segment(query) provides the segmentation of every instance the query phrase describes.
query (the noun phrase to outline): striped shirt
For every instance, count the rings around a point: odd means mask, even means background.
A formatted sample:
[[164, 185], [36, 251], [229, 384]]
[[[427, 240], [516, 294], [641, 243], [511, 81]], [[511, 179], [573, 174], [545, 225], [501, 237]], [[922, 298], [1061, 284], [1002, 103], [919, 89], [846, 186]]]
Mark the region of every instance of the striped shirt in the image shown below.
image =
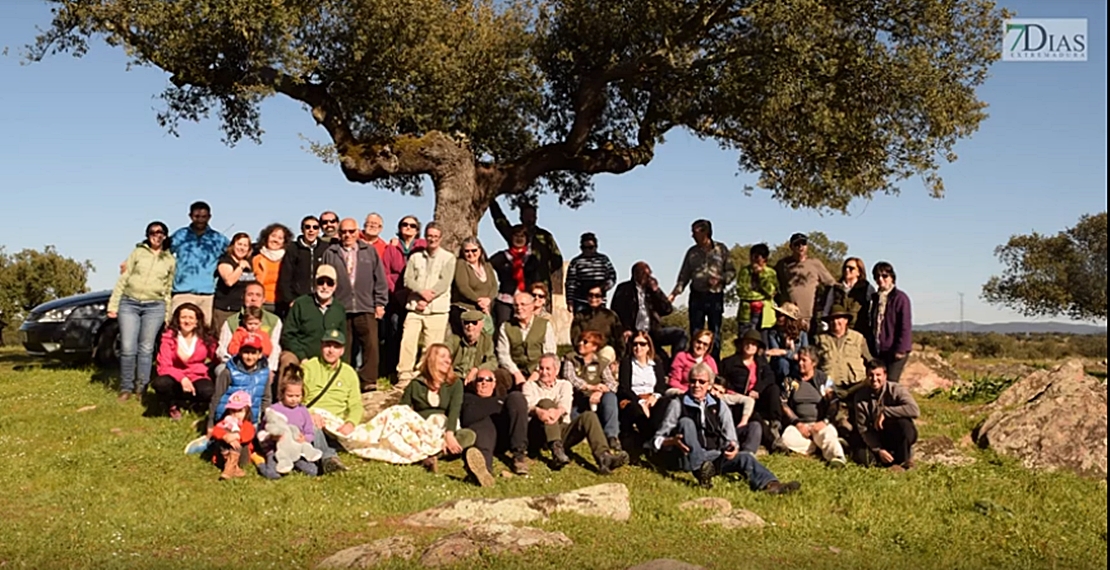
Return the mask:
[[598, 284], [603, 288], [603, 292], [610, 290], [616, 283], [616, 272], [608, 256], [600, 253], [589, 255], [583, 254], [575, 257], [570, 263], [567, 270], [565, 281], [565, 289], [566, 299], [586, 303], [588, 288]]

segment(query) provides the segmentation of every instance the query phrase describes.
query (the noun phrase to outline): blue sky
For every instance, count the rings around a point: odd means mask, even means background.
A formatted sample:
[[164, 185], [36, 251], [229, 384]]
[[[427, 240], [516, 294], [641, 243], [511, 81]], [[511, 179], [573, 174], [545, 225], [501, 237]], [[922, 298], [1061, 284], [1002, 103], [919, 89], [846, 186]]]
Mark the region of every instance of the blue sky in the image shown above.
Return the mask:
[[[1054, 233], [1075, 223], [1081, 214], [1106, 210], [1106, 5], [1102, 1], [1002, 1], [1020, 17], [1088, 18], [1089, 61], [1082, 63], [997, 63], [979, 96], [990, 105], [990, 116], [974, 136], [957, 144], [958, 161], [942, 167], [948, 197], [933, 200], [920, 180], [905, 181], [900, 196], [855, 203], [847, 216], [788, 210], [759, 191], [749, 198], [742, 191], [756, 176], [737, 172], [735, 155], [682, 134], [672, 133], [651, 164], [622, 176], [598, 176], [596, 200], [573, 212], [548, 197], [541, 201], [540, 224], [554, 232], [566, 254], [576, 252], [579, 233], [597, 231], [601, 250], [611, 256], [623, 281], [633, 261], [647, 259], [666, 288], [671, 286], [689, 240], [689, 222], [702, 216], [714, 221], [717, 238], [727, 243], [782, 242], [794, 231], [821, 231], [850, 245], [850, 252], [871, 264], [885, 258], [897, 267], [900, 286], [913, 297], [917, 323], [958, 320], [960, 291], [965, 293], [965, 315], [969, 321], [998, 322], [1021, 319], [1018, 314], [985, 304], [978, 298], [982, 283], [1001, 270], [992, 250], [1015, 233]], [[156, 124], [157, 95], [166, 86], [166, 74], [152, 67], [126, 70], [123, 53], [100, 44], [81, 60], [61, 55], [33, 65], [20, 65], [19, 52], [50, 19], [48, 6], [36, 0], [5, 0], [0, 27], [0, 45], [11, 49], [0, 61], [0, 185], [6, 198], [0, 213], [0, 243], [10, 252], [52, 244], [64, 255], [92, 261], [98, 270], [90, 279], [92, 289], [111, 288], [118, 264], [140, 238], [146, 222], [159, 218], [173, 228], [187, 224], [187, 204], [199, 198], [212, 203], [214, 227], [254, 233], [273, 220], [294, 226], [302, 215], [328, 209], [360, 219], [370, 211], [382, 212], [388, 223], [410, 212], [427, 219], [433, 208], [432, 196], [413, 198], [346, 182], [336, 167], [324, 164], [305, 150], [306, 141], [326, 138], [303, 109], [286, 99], [272, 99], [263, 106], [264, 143], [224, 147], [214, 121], [183, 126], [180, 138], [168, 134]], [[490, 250], [504, 246], [486, 216], [479, 235]]]

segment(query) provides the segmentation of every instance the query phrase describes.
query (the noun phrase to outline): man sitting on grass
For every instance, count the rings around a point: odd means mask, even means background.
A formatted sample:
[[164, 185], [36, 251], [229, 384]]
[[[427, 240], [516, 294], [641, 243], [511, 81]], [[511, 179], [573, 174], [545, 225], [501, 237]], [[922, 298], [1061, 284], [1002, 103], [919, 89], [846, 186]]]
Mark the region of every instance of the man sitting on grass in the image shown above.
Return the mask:
[[324, 420], [314, 410], [324, 410], [345, 421], [337, 431], [348, 436], [362, 419], [363, 409], [358, 375], [350, 365], [342, 361], [347, 338], [342, 330], [333, 329], [324, 333], [321, 343], [321, 354], [301, 363], [304, 374], [304, 400], [316, 428], [312, 444], [323, 453], [322, 469], [325, 474], [348, 470], [338, 458], [336, 450], [340, 445], [323, 430]]
[[887, 365], [881, 360], [873, 359], [866, 364], [869, 388], [856, 391], [853, 407], [856, 429], [853, 448], [853, 459], [864, 466], [880, 465], [898, 473], [913, 466], [912, 446], [917, 442], [917, 431], [913, 420], [919, 417], [920, 410], [910, 391], [902, 385], [887, 381]]
[[684, 469], [692, 473], [703, 488], [712, 488], [712, 478], [718, 474], [740, 473], [747, 479], [752, 490], [778, 495], [796, 492], [802, 486], [797, 482], [782, 483], [749, 452], [740, 451], [735, 425], [728, 405], [724, 405], [710, 394], [714, 375], [712, 369], [703, 362], [694, 366], [688, 374], [689, 391], [671, 400], [653, 442], [654, 450], [676, 449]]

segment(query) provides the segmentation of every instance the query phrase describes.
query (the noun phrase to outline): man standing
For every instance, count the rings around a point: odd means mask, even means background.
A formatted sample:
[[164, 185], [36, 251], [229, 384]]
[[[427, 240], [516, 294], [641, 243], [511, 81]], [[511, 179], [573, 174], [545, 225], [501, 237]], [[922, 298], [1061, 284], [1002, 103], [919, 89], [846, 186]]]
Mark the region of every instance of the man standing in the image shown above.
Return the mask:
[[604, 306], [605, 297], [602, 286], [594, 284], [584, 285], [586, 291], [587, 305], [576, 314], [573, 319], [570, 333], [572, 341], [577, 341], [581, 333], [587, 331], [594, 331], [602, 335], [602, 344], [599, 348], [599, 357], [609, 363], [615, 363], [623, 352], [621, 344], [623, 337], [623, 328], [620, 319], [616, 313]]
[[614, 293], [611, 305], [613, 311], [617, 314], [622, 326], [622, 345], [636, 332], [642, 331], [648, 332], [656, 349], [661, 350], [663, 346], [670, 346], [672, 355], [685, 349], [687, 341], [686, 332], [678, 327], [662, 327], [661, 318], [674, 312], [674, 307], [653, 276], [650, 266], [645, 261], [639, 261], [632, 266], [632, 279], [618, 285]]
[[752, 490], [778, 495], [791, 493], [801, 488], [797, 481], [783, 484], [749, 452], [740, 450], [734, 421], [729, 406], [724, 405], [710, 394], [714, 374], [711, 368], [703, 362], [693, 367], [688, 375], [690, 389], [687, 394], [679, 396], [670, 401], [652, 444], [655, 450], [672, 449], [679, 453], [685, 470], [692, 472], [702, 488], [712, 488], [712, 480], [717, 474], [740, 473], [747, 479]]
[[[543, 282], [553, 296], [555, 292], [552, 286], [554, 277], [562, 273], [563, 257], [553, 235], [547, 230], [537, 226], [537, 210], [535, 206], [530, 204], [519, 205], [520, 221], [527, 231], [529, 240], [528, 245], [531, 253], [538, 261], [538, 281]], [[491, 202], [489, 210], [495, 226], [507, 244], [512, 245], [512, 234], [513, 226], [508, 220], [498, 203], [495, 199]], [[546, 308], [551, 309], [550, 298]]]
[[320, 410], [326, 411], [344, 421], [337, 431], [348, 436], [362, 420], [363, 409], [359, 386], [359, 379], [354, 370], [342, 360], [347, 340], [341, 329], [332, 329], [324, 334], [321, 339], [320, 356], [312, 358], [302, 363], [304, 378], [304, 390], [303, 399], [309, 411], [316, 429], [312, 445], [322, 452], [322, 470], [325, 474], [348, 469], [338, 460], [337, 449], [341, 446], [323, 430], [324, 420], [315, 411]]
[[[352, 353], [357, 340], [363, 361], [359, 371], [363, 391], [374, 391], [377, 385], [379, 348], [378, 337], [378, 320], [383, 317], [388, 298], [388, 287], [382, 265], [374, 248], [358, 239], [358, 226], [354, 219], [348, 218], [341, 221], [339, 230], [340, 242], [331, 245], [325, 253], [324, 261], [335, 269], [337, 275], [336, 298], [347, 311], [347, 341]], [[350, 360], [353, 364], [357, 355], [353, 353]]]
[[276, 314], [266, 311], [263, 307], [265, 300], [264, 286], [257, 281], [247, 283], [244, 293], [244, 305], [241, 311], [230, 316], [225, 322], [218, 333], [218, 343], [216, 354], [221, 363], [227, 363], [231, 358], [228, 349], [234, 331], [239, 328], [241, 320], [247, 309], [256, 308], [262, 310], [261, 332], [269, 337], [271, 341], [272, 350], [268, 358], [268, 366], [271, 372], [277, 372], [279, 365], [281, 349], [281, 340], [283, 324], [281, 320]]
[[546, 318], [535, 316], [535, 301], [532, 295], [526, 292], [517, 292], [514, 296], [514, 319], [501, 324], [495, 346], [499, 367], [497, 372], [499, 387], [507, 391], [516, 386], [522, 386], [526, 381], [535, 380], [538, 374], [537, 368], [542, 354], [555, 353], [557, 347], [554, 330]]
[[189, 213], [191, 225], [179, 229], [172, 234], [170, 242], [176, 263], [171, 304], [169, 314], [173, 314], [179, 306], [185, 303], [193, 303], [201, 309], [206, 323], [211, 323], [217, 261], [225, 252], [229, 244], [229, 239], [209, 226], [211, 216], [210, 207], [206, 202], [198, 201], [191, 204]]
[[332, 211], [325, 211], [320, 215], [319, 219], [321, 226], [321, 239], [328, 244], [332, 244], [339, 243], [340, 239], [339, 232], [340, 221], [338, 215]]
[[691, 337], [697, 331], [705, 328], [713, 332], [714, 340], [711, 354], [715, 360], [719, 360], [720, 350], [720, 336], [724, 307], [724, 287], [735, 278], [736, 273], [727, 246], [712, 239], [713, 232], [711, 222], [700, 218], [692, 224], [691, 231], [695, 245], [688, 249], [681, 267], [676, 285], [668, 299], [672, 302], [682, 293], [686, 286], [690, 286], [688, 305]]
[[329, 330], [346, 328], [346, 313], [343, 305], [334, 300], [337, 273], [333, 267], [325, 264], [318, 267], [313, 294], [298, 297], [292, 304], [284, 322], [281, 339], [282, 351], [279, 360], [279, 380], [288, 364], [297, 364], [307, 359], [320, 356], [320, 344], [318, 340]]
[[853, 458], [864, 466], [881, 465], [899, 473], [913, 466], [912, 448], [918, 436], [914, 420], [919, 417], [920, 410], [910, 391], [902, 385], [888, 382], [886, 365], [881, 360], [872, 360], [867, 364], [868, 388], [856, 392], [853, 408], [856, 430], [853, 445]]
[[800, 310], [799, 318], [812, 330], [814, 309], [820, 286], [830, 287], [836, 284], [836, 280], [820, 260], [808, 257], [808, 238], [804, 233], [794, 233], [790, 239], [791, 256], [781, 260], [776, 264], [775, 271], [779, 281], [779, 303], [793, 302]]
[[575, 315], [584, 310], [590, 303], [587, 290], [588, 286], [596, 284], [601, 286], [604, 302], [604, 295], [615, 286], [617, 276], [614, 268], [608, 256], [598, 252], [598, 245], [596, 236], [592, 233], [583, 233], [580, 239], [580, 246], [581, 254], [572, 259], [568, 266], [565, 281], [565, 292], [568, 309]]
[[417, 374], [417, 352], [420, 344], [427, 347], [444, 341], [449, 319], [451, 284], [454, 278], [456, 257], [441, 247], [442, 231], [433, 220], [425, 226], [425, 249], [412, 254], [405, 269], [404, 284], [409, 293], [406, 305], [407, 314], [404, 321], [400, 356], [397, 368], [398, 387], [406, 386]]
[[454, 371], [457, 377], [464, 380], [465, 384], [469, 384], [474, 381], [480, 371], [488, 371], [492, 374], [497, 368], [497, 362], [494, 350], [494, 343], [492, 337], [483, 331], [484, 319], [485, 314], [477, 310], [469, 310], [461, 314], [462, 328], [462, 336], [449, 334], [445, 343], [451, 352]]
[[282, 259], [279, 271], [277, 290], [277, 307], [283, 316], [287, 313], [290, 305], [299, 297], [313, 293], [317, 276], [317, 268], [322, 265], [323, 256], [329, 244], [320, 237], [321, 224], [315, 216], [310, 215], [303, 218], [301, 222], [302, 235], [286, 246], [286, 252]]
[[573, 398], [572, 386], [567, 380], [557, 378], [558, 360], [554, 353], [546, 353], [539, 358], [535, 379], [524, 384], [522, 390], [528, 405], [529, 413], [534, 420], [529, 431], [539, 434], [542, 429], [543, 442], [552, 454], [552, 469], [559, 470], [571, 462], [565, 450], [572, 448], [584, 439], [588, 441], [600, 474], [606, 475], [627, 463], [629, 456], [625, 451], [614, 451], [610, 449], [604, 431], [596, 413], [589, 411], [582, 412], [573, 420], [569, 419]]

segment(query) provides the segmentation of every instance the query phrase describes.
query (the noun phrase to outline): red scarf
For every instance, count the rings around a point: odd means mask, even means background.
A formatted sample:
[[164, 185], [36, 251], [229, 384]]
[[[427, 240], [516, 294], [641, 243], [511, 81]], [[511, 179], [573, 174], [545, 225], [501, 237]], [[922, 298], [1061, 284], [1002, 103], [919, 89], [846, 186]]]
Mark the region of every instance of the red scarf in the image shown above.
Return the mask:
[[519, 248], [514, 247], [510, 247], [508, 251], [512, 259], [513, 271], [513, 277], [517, 284], [518, 291], [525, 291], [528, 284], [525, 283], [524, 268], [525, 259], [528, 253], [528, 247], [524, 246]]

